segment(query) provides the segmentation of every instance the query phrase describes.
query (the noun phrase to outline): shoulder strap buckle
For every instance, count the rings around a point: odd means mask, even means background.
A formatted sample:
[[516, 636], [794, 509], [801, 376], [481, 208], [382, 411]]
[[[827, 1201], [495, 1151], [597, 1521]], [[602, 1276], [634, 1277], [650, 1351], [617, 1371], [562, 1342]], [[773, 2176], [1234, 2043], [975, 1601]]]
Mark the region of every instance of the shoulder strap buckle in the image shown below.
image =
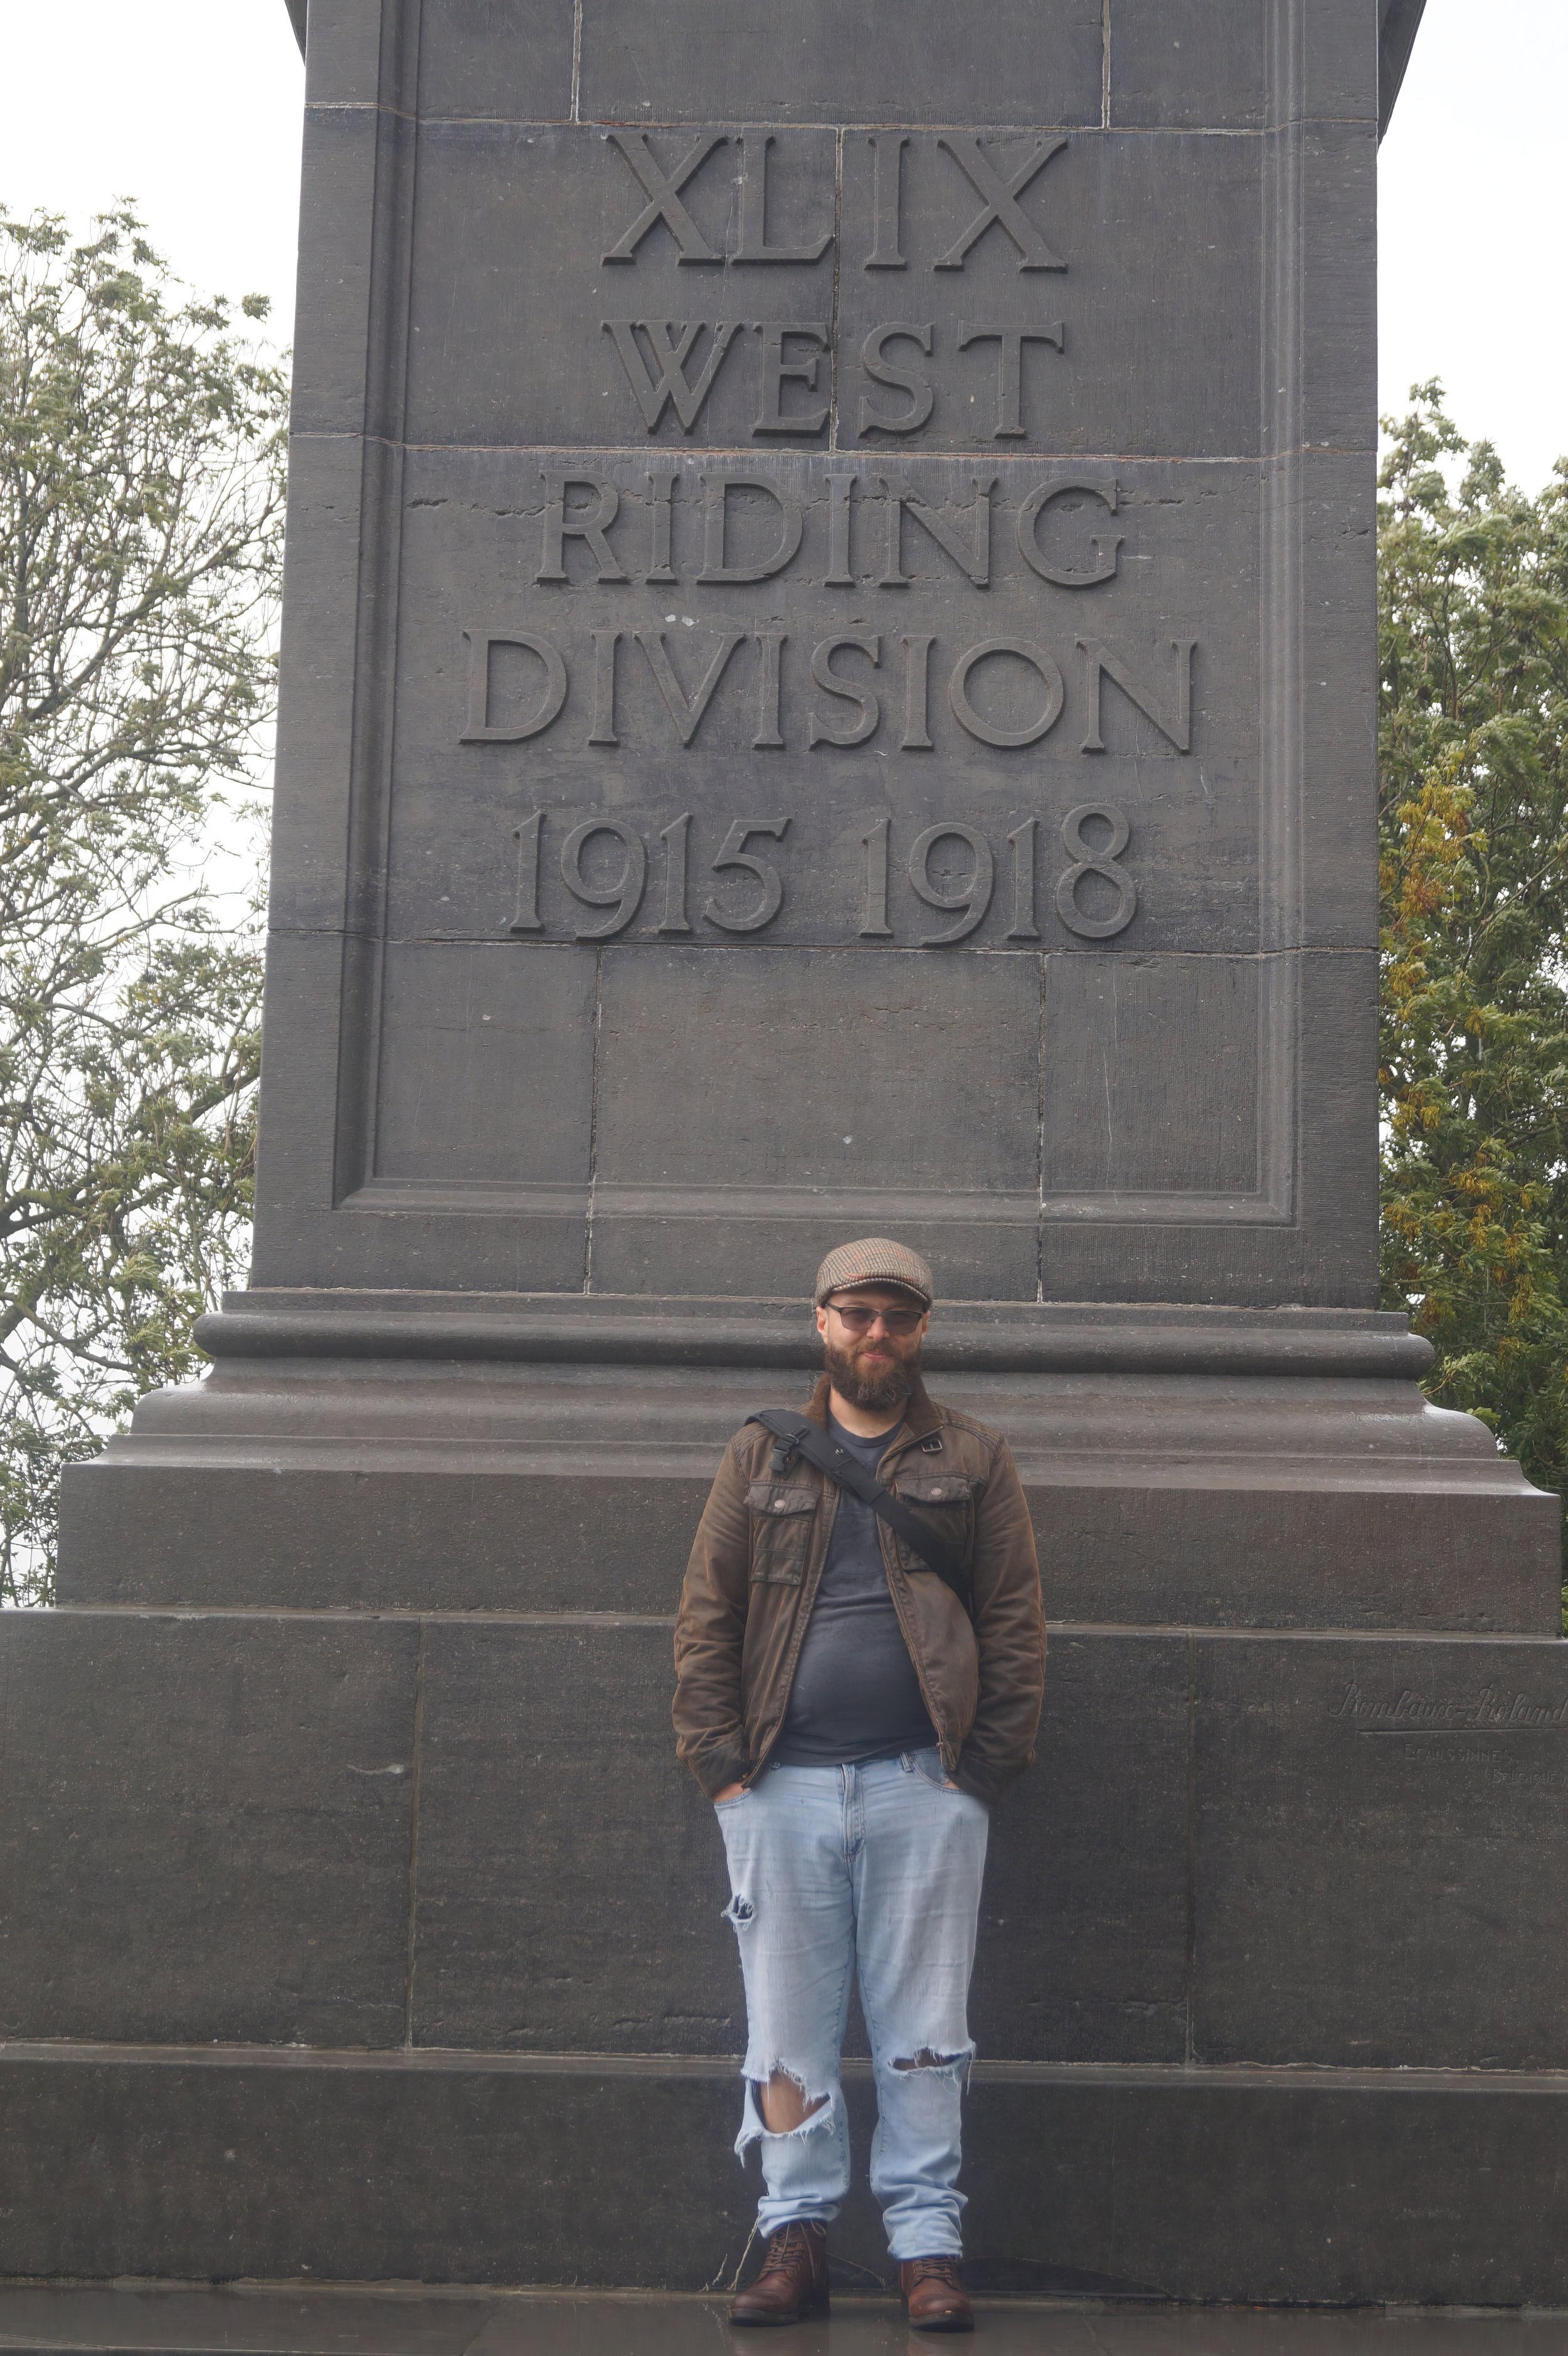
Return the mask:
[[775, 1441], [770, 1470], [775, 1478], [786, 1471], [791, 1459], [797, 1453], [833, 1482], [867, 1504], [954, 1593], [972, 1618], [970, 1586], [966, 1568], [959, 1556], [912, 1514], [906, 1505], [827, 1436], [823, 1430], [802, 1416], [777, 1409], [756, 1410], [746, 1421], [759, 1424], [773, 1434]]
[[784, 1477], [795, 1454], [802, 1453], [804, 1438], [814, 1429], [805, 1419], [782, 1410], [758, 1411], [746, 1419], [748, 1423], [758, 1423], [773, 1434], [774, 1440], [769, 1469], [772, 1478]]

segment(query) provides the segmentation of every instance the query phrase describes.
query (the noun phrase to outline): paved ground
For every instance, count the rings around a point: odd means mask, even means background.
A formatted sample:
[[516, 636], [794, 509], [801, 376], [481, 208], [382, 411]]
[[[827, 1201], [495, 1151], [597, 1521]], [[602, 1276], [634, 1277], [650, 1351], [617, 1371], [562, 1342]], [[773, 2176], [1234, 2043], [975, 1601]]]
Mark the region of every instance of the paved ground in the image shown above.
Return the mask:
[[781, 2334], [731, 2334], [720, 2300], [668, 2297], [517, 2294], [141, 2286], [70, 2288], [0, 2285], [0, 2351], [144, 2356], [701, 2356], [774, 2350], [781, 2356], [932, 2356], [942, 2347], [968, 2344], [993, 2356], [1568, 2356], [1568, 2316], [1436, 2311], [1179, 2310], [1013, 2303], [983, 2307], [974, 2343], [912, 2335], [886, 2299], [838, 2297], [832, 2323], [800, 2327]]

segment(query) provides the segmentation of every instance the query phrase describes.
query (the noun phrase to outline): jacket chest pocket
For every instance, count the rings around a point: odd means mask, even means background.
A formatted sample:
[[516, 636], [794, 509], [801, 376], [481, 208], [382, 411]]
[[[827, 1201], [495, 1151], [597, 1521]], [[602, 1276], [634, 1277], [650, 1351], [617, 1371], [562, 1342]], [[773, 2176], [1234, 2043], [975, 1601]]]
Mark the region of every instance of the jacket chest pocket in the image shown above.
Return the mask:
[[765, 1480], [751, 1483], [747, 1496], [751, 1529], [750, 1580], [754, 1583], [801, 1584], [804, 1580], [818, 1496], [815, 1488]]
[[[918, 1523], [963, 1565], [968, 1560], [973, 1537], [974, 1512], [972, 1486], [965, 1475], [955, 1473], [944, 1475], [909, 1475], [894, 1483], [896, 1496], [911, 1510]], [[930, 1572], [931, 1567], [895, 1532], [891, 1534], [900, 1566], [908, 1572]]]

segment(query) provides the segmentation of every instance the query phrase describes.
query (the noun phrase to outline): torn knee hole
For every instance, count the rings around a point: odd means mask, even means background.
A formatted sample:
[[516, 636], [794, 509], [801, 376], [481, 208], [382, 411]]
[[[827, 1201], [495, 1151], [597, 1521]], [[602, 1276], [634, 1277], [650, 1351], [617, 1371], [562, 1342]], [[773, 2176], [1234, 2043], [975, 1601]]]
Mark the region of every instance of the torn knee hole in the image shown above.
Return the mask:
[[720, 1919], [738, 1930], [754, 1920], [755, 1909], [753, 1903], [748, 1897], [736, 1893], [723, 1911]]
[[804, 2082], [795, 2074], [776, 2065], [765, 2081], [753, 2081], [754, 2094], [768, 2132], [778, 2136], [796, 2132], [827, 2108], [828, 2095], [808, 2096]]
[[895, 2060], [892, 2066], [895, 2071], [907, 2072], [920, 2071], [947, 2069], [956, 2067], [967, 2058], [964, 2052], [938, 2053], [928, 2048], [921, 2048], [912, 2056]]

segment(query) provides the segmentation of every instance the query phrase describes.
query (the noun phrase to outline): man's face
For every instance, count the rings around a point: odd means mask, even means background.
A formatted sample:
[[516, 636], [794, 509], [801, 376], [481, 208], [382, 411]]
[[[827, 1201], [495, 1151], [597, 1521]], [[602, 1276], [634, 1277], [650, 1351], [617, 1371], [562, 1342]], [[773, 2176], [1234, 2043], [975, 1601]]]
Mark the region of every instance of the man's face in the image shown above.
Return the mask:
[[[873, 1411], [898, 1408], [909, 1395], [929, 1319], [913, 1296], [890, 1286], [870, 1285], [838, 1290], [816, 1312], [817, 1328], [823, 1338], [826, 1366], [834, 1388], [852, 1404]], [[906, 1333], [891, 1330], [889, 1316], [903, 1325], [912, 1313], [917, 1322]]]

